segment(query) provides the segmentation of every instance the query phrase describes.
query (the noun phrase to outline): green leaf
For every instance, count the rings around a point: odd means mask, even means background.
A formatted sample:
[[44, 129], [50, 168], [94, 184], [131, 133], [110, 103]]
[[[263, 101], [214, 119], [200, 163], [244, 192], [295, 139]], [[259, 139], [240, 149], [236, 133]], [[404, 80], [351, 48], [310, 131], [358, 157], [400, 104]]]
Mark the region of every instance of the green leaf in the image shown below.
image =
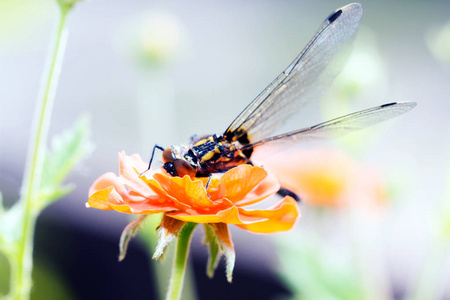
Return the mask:
[[121, 235], [119, 245], [120, 252], [119, 257], [119, 261], [121, 261], [125, 258], [129, 241], [136, 235], [142, 223], [148, 215], [141, 215], [140, 217], [132, 222], [126, 226]]
[[40, 205], [43, 207], [70, 193], [74, 187], [73, 185], [61, 185], [72, 169], [88, 154], [92, 151], [93, 147], [89, 139], [89, 120], [85, 117], [81, 117], [76, 123], [73, 129], [67, 131], [52, 139], [51, 148], [46, 154], [40, 190]]
[[205, 232], [205, 237], [204, 244], [208, 246], [209, 250], [209, 254], [207, 266], [207, 275], [211, 278], [212, 278], [219, 262], [221, 254], [220, 247], [218, 242], [213, 228], [208, 224], [204, 224]]
[[68, 184], [66, 185], [54, 187], [50, 187], [42, 188], [40, 192], [40, 199], [45, 199], [45, 203], [52, 203], [57, 200], [62, 198], [70, 193], [75, 189], [75, 185], [73, 184]]
[[[73, 293], [72, 287], [68, 283], [65, 276], [61, 276], [57, 268], [53, 265], [48, 263], [48, 261], [37, 256], [34, 260], [32, 272], [33, 276], [33, 286], [31, 291], [31, 295], [29, 299], [36, 300], [47, 300], [51, 299], [66, 300], [74, 300], [77, 298]], [[9, 288], [11, 271], [14, 272], [11, 268], [11, 263], [13, 264], [18, 261], [7, 260], [7, 257], [0, 254], [0, 300], [9, 300], [18, 299], [16, 293], [15, 298], [12, 294], [6, 295], [5, 294], [12, 289]], [[25, 297], [20, 297], [20, 299], [25, 299]]]

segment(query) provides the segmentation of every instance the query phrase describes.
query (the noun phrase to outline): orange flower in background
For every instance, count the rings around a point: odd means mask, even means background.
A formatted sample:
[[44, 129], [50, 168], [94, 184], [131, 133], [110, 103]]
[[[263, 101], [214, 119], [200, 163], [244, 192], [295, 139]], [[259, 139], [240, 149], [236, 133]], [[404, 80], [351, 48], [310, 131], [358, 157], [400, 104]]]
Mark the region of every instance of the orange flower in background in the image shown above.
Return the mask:
[[246, 165], [241, 165], [226, 172], [221, 177], [214, 175], [206, 191], [206, 178], [174, 177], [166, 175], [164, 171], [148, 172], [142, 176], [138, 175], [147, 169], [146, 163], [136, 154], [128, 156], [122, 151], [119, 155], [119, 177], [112, 173], [106, 173], [96, 180], [90, 189], [87, 206], [105, 210], [112, 210], [132, 214], [146, 214], [165, 213], [165, 216], [185, 222], [202, 223], [222, 223], [233, 224], [243, 229], [256, 233], [271, 233], [288, 230], [293, 227], [299, 215], [299, 210], [297, 204], [293, 198], [287, 196], [274, 206], [267, 209], [250, 210], [243, 207], [259, 202], [274, 194], [279, 190], [280, 186], [275, 177], [268, 174], [263, 168]]
[[[367, 168], [362, 168], [353, 160], [347, 155], [335, 149], [319, 148], [313, 148], [311, 149], [294, 149], [288, 152], [284, 153], [283, 158], [279, 155], [270, 157], [264, 160], [264, 167], [277, 177], [283, 187], [287, 188], [299, 195], [302, 201], [308, 204], [320, 206], [340, 206], [345, 205], [354, 200], [360, 203], [364, 201], [377, 205], [381, 204], [386, 202], [387, 195], [381, 179], [374, 170]], [[289, 164], [286, 163], [286, 158], [289, 158]]]

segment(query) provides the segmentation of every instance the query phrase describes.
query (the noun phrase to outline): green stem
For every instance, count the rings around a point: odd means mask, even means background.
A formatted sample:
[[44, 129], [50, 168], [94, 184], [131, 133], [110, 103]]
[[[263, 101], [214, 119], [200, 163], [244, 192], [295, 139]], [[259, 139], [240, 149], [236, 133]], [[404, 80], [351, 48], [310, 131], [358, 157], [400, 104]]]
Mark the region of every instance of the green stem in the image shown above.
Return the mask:
[[197, 224], [195, 223], [186, 223], [180, 232], [177, 238], [177, 244], [173, 267], [167, 296], [166, 300], [176, 300], [180, 299], [186, 268], [187, 259], [189, 252], [189, 248], [192, 234]]
[[60, 72], [67, 34], [66, 33], [65, 26], [69, 9], [68, 7], [60, 6], [60, 14], [59, 23], [53, 47], [42, 85], [42, 90], [35, 116], [31, 143], [30, 144], [22, 191], [22, 196], [21, 201], [23, 217], [23, 224], [22, 231], [17, 244], [16, 260], [12, 265], [16, 269], [12, 272], [11, 281], [11, 292], [12, 299], [22, 300], [29, 299], [32, 282], [31, 278], [32, 268], [33, 236], [35, 224], [39, 211], [38, 199], [45, 154], [45, 144], [47, 139], [50, 120], [56, 88]]

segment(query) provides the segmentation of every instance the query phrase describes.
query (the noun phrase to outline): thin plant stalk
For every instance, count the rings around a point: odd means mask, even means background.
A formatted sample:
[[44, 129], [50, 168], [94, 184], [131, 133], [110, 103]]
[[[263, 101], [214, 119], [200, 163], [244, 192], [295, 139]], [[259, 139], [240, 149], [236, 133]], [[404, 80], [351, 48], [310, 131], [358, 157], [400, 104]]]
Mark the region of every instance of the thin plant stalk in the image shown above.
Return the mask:
[[187, 223], [180, 232], [177, 238], [176, 250], [169, 287], [166, 300], [179, 300], [181, 297], [181, 293], [187, 264], [187, 260], [189, 252], [189, 248], [193, 232], [197, 224], [195, 223]]
[[33, 239], [35, 224], [39, 211], [38, 199], [45, 154], [45, 150], [56, 89], [61, 68], [64, 51], [67, 39], [66, 25], [67, 17], [70, 8], [60, 4], [60, 13], [56, 35], [53, 42], [52, 50], [41, 85], [41, 94], [38, 100], [34, 122], [31, 142], [29, 148], [28, 156], [22, 188], [22, 196], [21, 201], [23, 221], [22, 229], [19, 239], [14, 260], [11, 264], [11, 299], [29, 299], [32, 282], [32, 267]]

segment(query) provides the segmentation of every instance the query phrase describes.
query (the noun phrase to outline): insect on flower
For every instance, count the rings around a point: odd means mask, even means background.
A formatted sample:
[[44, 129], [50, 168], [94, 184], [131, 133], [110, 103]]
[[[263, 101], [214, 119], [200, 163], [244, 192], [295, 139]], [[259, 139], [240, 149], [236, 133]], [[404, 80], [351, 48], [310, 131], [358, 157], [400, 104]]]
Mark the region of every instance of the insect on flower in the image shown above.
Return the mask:
[[[362, 14], [361, 4], [353, 3], [339, 9], [329, 16], [303, 50], [286, 69], [243, 110], [221, 135], [214, 134], [201, 137], [194, 136], [187, 144], [180, 146], [174, 146], [166, 148], [156, 145], [153, 148], [148, 169], [151, 168], [156, 148], [162, 151], [163, 168], [172, 176], [211, 177], [212, 173], [224, 172], [242, 164], [252, 164], [252, 154], [255, 148], [277, 143], [298, 142], [328, 138], [340, 135], [372, 125], [404, 113], [415, 107], [417, 103], [411, 102], [398, 102], [390, 103], [353, 113], [309, 127], [279, 135], [271, 136], [271, 133], [297, 112], [301, 106], [307, 102], [319, 98], [337, 74], [342, 64], [343, 58], [356, 34]], [[291, 191], [281, 188], [279, 194], [292, 196], [298, 201], [298, 197]]]

